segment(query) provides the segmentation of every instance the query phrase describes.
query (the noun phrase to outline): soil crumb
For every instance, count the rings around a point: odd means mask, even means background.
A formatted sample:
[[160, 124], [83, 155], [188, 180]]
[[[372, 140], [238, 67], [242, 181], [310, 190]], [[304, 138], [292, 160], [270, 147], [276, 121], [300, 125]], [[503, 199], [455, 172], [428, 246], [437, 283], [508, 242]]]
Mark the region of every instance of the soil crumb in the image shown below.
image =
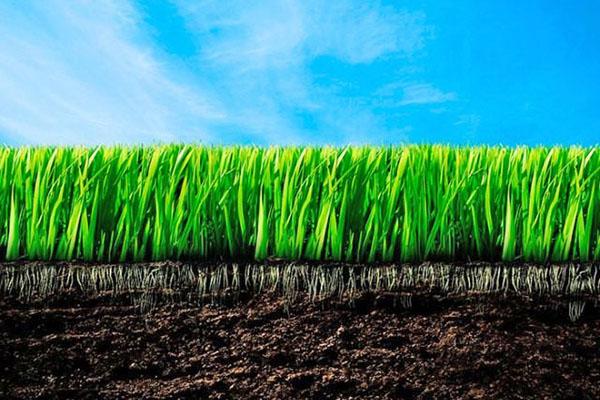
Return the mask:
[[227, 305], [160, 304], [149, 314], [142, 314], [135, 307], [102, 297], [90, 300], [64, 299], [25, 304], [6, 298], [0, 300], [0, 398], [31, 399], [51, 398], [98, 399], [402, 399], [599, 399], [600, 392], [600, 317], [596, 308], [588, 306], [580, 321], [571, 322], [565, 311], [531, 300], [509, 297], [475, 301], [468, 297], [412, 299], [409, 310], [382, 298], [359, 298], [353, 306], [316, 303], [299, 300], [290, 305], [277, 296], [262, 295]]

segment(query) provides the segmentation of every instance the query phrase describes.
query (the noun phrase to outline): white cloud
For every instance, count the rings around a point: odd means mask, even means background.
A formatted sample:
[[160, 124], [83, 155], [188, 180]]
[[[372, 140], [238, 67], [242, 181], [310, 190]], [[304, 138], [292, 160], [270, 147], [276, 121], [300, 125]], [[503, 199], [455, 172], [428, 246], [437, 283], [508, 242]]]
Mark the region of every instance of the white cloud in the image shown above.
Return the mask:
[[[364, 141], [370, 137], [383, 137], [388, 130], [383, 127], [382, 116], [376, 115], [366, 106], [349, 108], [342, 105], [348, 100], [331, 91], [320, 89], [315, 83], [309, 65], [318, 56], [330, 56], [348, 64], [366, 64], [385, 57], [411, 58], [420, 50], [431, 33], [431, 28], [426, 25], [423, 14], [401, 11], [375, 3], [370, 5], [349, 1], [326, 2], [310, 0], [266, 0], [258, 2], [205, 0], [201, 1], [178, 0], [177, 4], [191, 31], [195, 32], [201, 50], [197, 68], [212, 71], [211, 80], [218, 80], [224, 101], [237, 111], [230, 115], [230, 121], [269, 141], [293, 143], [323, 141], [322, 132], [343, 142], [352, 137], [360, 137]], [[317, 114], [321, 130], [305, 129], [294, 118], [305, 112]], [[404, 139], [406, 131], [396, 132]]]
[[307, 58], [323, 55], [330, 55], [350, 63], [367, 63], [386, 55], [394, 53], [409, 57], [423, 47], [425, 40], [432, 34], [432, 28], [426, 25], [423, 14], [397, 10], [377, 4], [358, 3], [344, 0], [332, 2], [308, 0], [267, 0], [259, 2], [233, 1], [226, 2], [211, 0], [200, 1], [178, 0], [178, 4], [193, 30], [202, 36], [203, 54], [206, 60], [214, 62], [243, 64], [247, 68], [287, 67], [300, 64]]
[[[457, 95], [453, 92], [445, 92], [429, 83], [413, 83], [402, 81], [395, 82], [385, 85], [377, 90], [374, 95], [379, 97], [381, 105], [387, 107], [393, 107], [411, 105], [416, 105], [439, 104], [457, 100]], [[430, 110], [435, 113], [442, 112], [443, 110], [439, 108]]]
[[423, 104], [431, 104], [442, 103], [456, 100], [458, 96], [453, 92], [445, 92], [428, 83], [409, 83], [402, 81], [389, 84], [382, 87], [375, 92], [375, 95], [385, 98], [397, 98], [401, 93], [400, 101], [398, 102], [394, 101], [394, 104], [400, 105]]
[[0, 79], [0, 130], [14, 141], [44, 144], [84, 143], [88, 144], [166, 141], [178, 140], [181, 129], [196, 132], [197, 139], [211, 140], [207, 127], [211, 122], [221, 120], [226, 115], [214, 97], [199, 95], [178, 82], [153, 54], [142, 33], [138, 31], [136, 10], [124, 2], [107, 0], [95, 2], [65, 3], [54, 1], [32, 3], [31, 9], [16, 11], [0, 4]]
[[432, 29], [426, 25], [423, 14], [405, 11], [398, 11], [391, 7], [369, 4], [365, 2], [357, 4], [349, 1], [334, 1], [330, 2], [310, 2], [306, 13], [308, 29], [312, 33], [307, 38], [306, 49], [310, 54], [323, 55], [331, 55], [350, 63], [369, 63], [381, 57], [391, 54], [398, 54], [406, 57], [411, 56], [423, 47], [425, 40], [431, 35]]
[[476, 114], [462, 114], [464, 115], [459, 115], [458, 120], [453, 124], [456, 125], [463, 125], [474, 126], [478, 126], [480, 122], [480, 116]]
[[403, 96], [400, 102], [401, 105], [420, 104], [430, 104], [441, 103], [456, 100], [456, 94], [452, 92], [444, 92], [430, 84], [411, 84], [403, 88]]
[[474, 140], [479, 130], [481, 119], [479, 115], [475, 114], [463, 114], [458, 116], [458, 120], [453, 124], [456, 126], [460, 126], [463, 130], [462, 135], [468, 140]]
[[[409, 129], [400, 127], [392, 131], [370, 102], [348, 105], [357, 98], [315, 83], [310, 64], [319, 56], [332, 57], [347, 65], [367, 64], [382, 59], [409, 60], [420, 52], [432, 31], [421, 13], [405, 11], [375, 3], [369, 4], [347, 0], [328, 2], [312, 0], [266, 0], [258, 2], [208, 0], [202, 1], [174, 0], [190, 34], [194, 36], [199, 53], [185, 62], [175, 59], [153, 42], [152, 29], [132, 2], [113, 0], [70, 2], [50, 1], [14, 6], [0, 2], [0, 101], [0, 131], [9, 142], [48, 143], [99, 143], [189, 140], [217, 143], [239, 141], [259, 143], [348, 142], [385, 141], [386, 135], [405, 141]], [[425, 85], [404, 88], [404, 102], [449, 101], [454, 95]], [[410, 65], [395, 70], [402, 74]]]
[[192, 1], [194, 2], [179, 2], [180, 7], [192, 30], [200, 38], [203, 60], [213, 63], [234, 64], [237, 69], [243, 71], [256, 68], [287, 67], [289, 63], [298, 63], [292, 55], [305, 39], [302, 11], [296, 3], [291, 1], [269, 1], [253, 3], [239, 2]]

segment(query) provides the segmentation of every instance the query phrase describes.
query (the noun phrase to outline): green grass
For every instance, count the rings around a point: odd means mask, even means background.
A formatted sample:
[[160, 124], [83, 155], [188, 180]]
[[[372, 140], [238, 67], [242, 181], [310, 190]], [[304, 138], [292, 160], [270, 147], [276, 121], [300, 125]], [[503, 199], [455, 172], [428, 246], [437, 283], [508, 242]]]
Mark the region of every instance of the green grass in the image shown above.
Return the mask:
[[529, 148], [414, 146], [390, 148], [368, 147], [332, 148], [277, 148], [164, 146], [156, 147], [46, 148], [0, 148], [0, 257], [7, 259], [121, 261], [228, 258], [259, 260], [271, 256], [289, 259], [339, 260], [351, 262], [445, 260], [465, 260], [555, 262], [571, 260], [586, 262], [600, 259], [600, 156], [597, 148]]

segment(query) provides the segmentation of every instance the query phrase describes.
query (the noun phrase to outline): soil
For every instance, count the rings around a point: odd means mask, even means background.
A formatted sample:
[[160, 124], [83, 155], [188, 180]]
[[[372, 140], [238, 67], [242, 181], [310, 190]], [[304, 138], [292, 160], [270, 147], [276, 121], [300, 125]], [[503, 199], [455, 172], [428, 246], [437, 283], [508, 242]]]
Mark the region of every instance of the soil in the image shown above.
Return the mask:
[[579, 322], [570, 322], [566, 310], [523, 297], [475, 299], [471, 297], [414, 296], [411, 309], [394, 306], [388, 297], [365, 296], [352, 304], [317, 304], [300, 300], [288, 307], [281, 298], [265, 295], [243, 299], [234, 304], [220, 305], [162, 304], [145, 316], [127, 302], [105, 296], [85, 299], [67, 293], [58, 298], [25, 305], [13, 299], [0, 298], [0, 398], [38, 398], [111, 399], [144, 398], [277, 399], [303, 398], [390, 399], [600, 399], [600, 313], [589, 305]]

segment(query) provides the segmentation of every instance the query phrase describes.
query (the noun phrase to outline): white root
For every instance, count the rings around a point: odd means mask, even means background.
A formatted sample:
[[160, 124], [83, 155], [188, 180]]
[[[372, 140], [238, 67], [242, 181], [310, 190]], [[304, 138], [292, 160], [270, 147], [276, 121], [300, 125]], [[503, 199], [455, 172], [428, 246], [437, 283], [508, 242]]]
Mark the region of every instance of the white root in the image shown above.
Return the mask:
[[[600, 276], [597, 265], [573, 265], [551, 266], [491, 264], [455, 264], [433, 263], [377, 266], [327, 265], [305, 265], [292, 263], [283, 265], [240, 264], [199, 265], [179, 263], [83, 266], [32, 264], [0, 266], [0, 295], [15, 296], [24, 301], [48, 297], [62, 292], [75, 290], [88, 295], [107, 292], [114, 296], [126, 294], [142, 309], [151, 309], [162, 296], [173, 300], [182, 293], [187, 293], [187, 299], [201, 302], [208, 299], [216, 303], [226, 296], [241, 292], [279, 294], [288, 302], [293, 302], [300, 293], [306, 293], [309, 299], [314, 302], [330, 298], [352, 300], [362, 293], [375, 292], [403, 293], [416, 288], [438, 290], [445, 293], [512, 293], [545, 296], [597, 297], [600, 293]], [[573, 300], [569, 305], [569, 316], [575, 320], [582, 314], [585, 303]], [[400, 295], [401, 306], [408, 308], [412, 307], [412, 298]]]

